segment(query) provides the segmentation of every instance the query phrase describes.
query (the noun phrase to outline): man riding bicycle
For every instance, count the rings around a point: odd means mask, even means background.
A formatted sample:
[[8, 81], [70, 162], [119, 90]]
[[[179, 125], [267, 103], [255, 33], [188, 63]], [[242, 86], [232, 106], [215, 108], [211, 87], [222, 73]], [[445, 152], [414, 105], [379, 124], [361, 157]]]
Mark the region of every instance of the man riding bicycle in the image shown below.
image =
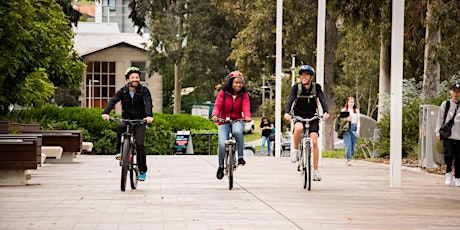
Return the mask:
[[[292, 115], [299, 116], [303, 118], [311, 118], [318, 113], [318, 103], [317, 99], [319, 99], [324, 112], [323, 117], [325, 119], [329, 118], [328, 109], [324, 94], [320, 85], [313, 82], [313, 79], [315, 71], [310, 65], [304, 65], [299, 68], [300, 79], [301, 83], [292, 86], [286, 106], [284, 118], [290, 122]], [[318, 169], [318, 161], [319, 153], [318, 142], [319, 120], [310, 121], [309, 135], [313, 143], [314, 169], [313, 180], [320, 181], [322, 177]], [[291, 162], [295, 163], [298, 161], [299, 153], [298, 147], [304, 126], [302, 122], [295, 121], [293, 135], [294, 145], [290, 154]]]
[[[141, 70], [137, 67], [133, 66], [128, 68], [125, 73], [125, 79], [127, 80], [127, 84], [116, 92], [107, 105], [102, 115], [102, 120], [110, 120], [109, 114], [117, 102], [121, 101], [122, 111], [122, 119], [143, 119], [150, 123], [153, 121], [152, 112], [152, 101], [151, 94], [148, 88], [140, 84], [140, 76]], [[146, 151], [144, 143], [146, 135], [146, 125], [136, 125], [133, 130], [135, 135], [137, 150], [137, 160], [140, 173], [138, 179], [141, 181], [145, 180], [147, 171], [146, 156]], [[121, 134], [126, 131], [127, 125], [125, 122], [119, 122], [117, 129], [117, 136], [116, 155], [118, 160], [120, 158]]]
[[[212, 110], [211, 120], [216, 121], [220, 118], [225, 119], [228, 117], [233, 120], [239, 120], [243, 119], [246, 121], [251, 121], [250, 106], [249, 96], [244, 85], [244, 77], [242, 73], [238, 71], [233, 71], [227, 77], [228, 81], [222, 86], [222, 90], [217, 95], [213, 111]], [[231, 124], [227, 123], [219, 122], [218, 133], [218, 161], [219, 167], [216, 176], [218, 179], [222, 179], [224, 175], [225, 142], [229, 139], [229, 125], [232, 125], [233, 134], [237, 142], [238, 160], [238, 165], [245, 165], [245, 161], [243, 157], [244, 149], [244, 139], [243, 135], [244, 127], [244, 122], [235, 122]]]

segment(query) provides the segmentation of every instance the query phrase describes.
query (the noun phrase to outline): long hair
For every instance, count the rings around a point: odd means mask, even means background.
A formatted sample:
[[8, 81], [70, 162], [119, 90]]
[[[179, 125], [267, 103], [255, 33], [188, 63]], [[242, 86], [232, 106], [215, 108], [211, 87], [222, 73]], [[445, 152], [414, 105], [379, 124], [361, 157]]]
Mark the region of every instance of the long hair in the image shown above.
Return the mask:
[[264, 124], [264, 119], [266, 119], [267, 120], [269, 125], [271, 124], [271, 122], [269, 118], [265, 116], [261, 119], [260, 127], [261, 126]]
[[358, 110], [356, 101], [354, 97], [348, 97], [344, 106], [344, 110], [347, 111], [348, 111], [348, 102], [351, 100], [355, 101], [354, 102], [353, 109], [353, 113], [357, 113]]
[[[235, 93], [233, 88], [232, 85], [235, 78], [236, 77], [231, 77], [233, 78], [229, 78], [227, 82], [222, 86], [222, 89], [223, 91], [227, 91], [231, 93], [232, 94], [234, 94]], [[241, 92], [240, 90], [239, 93], [246, 92], [247, 88], [246, 90], [246, 85], [243, 85], [242, 90], [241, 88]], [[244, 81], [243, 82], [244, 84]]]

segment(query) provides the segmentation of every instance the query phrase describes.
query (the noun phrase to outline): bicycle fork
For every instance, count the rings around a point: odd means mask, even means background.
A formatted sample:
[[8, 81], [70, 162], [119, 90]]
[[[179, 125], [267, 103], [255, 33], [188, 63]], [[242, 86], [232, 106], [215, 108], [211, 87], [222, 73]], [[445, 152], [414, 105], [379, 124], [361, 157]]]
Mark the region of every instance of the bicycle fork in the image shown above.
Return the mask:
[[236, 157], [236, 141], [231, 139], [229, 140], [227, 140], [225, 144], [225, 154], [226, 152], [225, 160], [226, 158], [225, 164], [226, 162], [225, 169], [225, 174], [228, 175], [228, 171], [229, 163], [230, 162], [229, 157], [233, 157], [233, 169], [235, 170], [237, 166]]

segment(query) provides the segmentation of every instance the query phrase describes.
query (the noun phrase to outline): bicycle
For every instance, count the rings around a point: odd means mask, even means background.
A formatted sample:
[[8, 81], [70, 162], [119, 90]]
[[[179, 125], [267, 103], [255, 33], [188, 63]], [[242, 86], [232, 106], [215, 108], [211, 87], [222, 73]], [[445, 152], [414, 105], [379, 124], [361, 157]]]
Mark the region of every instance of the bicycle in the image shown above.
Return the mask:
[[137, 151], [134, 133], [133, 128], [138, 125], [146, 124], [146, 120], [135, 119], [133, 120], [129, 119], [125, 119], [113, 118], [111, 116], [110, 121], [118, 121], [127, 123], [127, 127], [126, 131], [122, 134], [121, 139], [121, 150], [120, 148], [121, 155], [119, 160], [121, 168], [121, 191], [125, 191], [126, 187], [127, 174], [129, 170], [130, 176], [130, 184], [132, 189], [136, 189], [138, 182], [139, 170], [137, 162]]
[[221, 122], [228, 123], [229, 125], [229, 138], [225, 143], [225, 150], [224, 171], [224, 175], [226, 175], [229, 179], [229, 190], [233, 189], [233, 184], [234, 172], [238, 166], [236, 159], [236, 141], [233, 137], [232, 128], [232, 123], [237, 122], [246, 122], [243, 120], [233, 120], [229, 118], [225, 119], [218, 118], [216, 122]]
[[304, 189], [311, 190], [311, 156], [313, 149], [312, 139], [309, 136], [309, 132], [310, 122], [317, 119], [322, 118], [316, 115], [311, 118], [304, 118], [294, 115], [292, 118], [294, 124], [297, 122], [304, 122], [304, 128], [301, 136], [301, 140], [299, 144], [298, 149], [300, 151], [299, 162], [299, 171], [301, 171], [303, 181], [303, 185]]

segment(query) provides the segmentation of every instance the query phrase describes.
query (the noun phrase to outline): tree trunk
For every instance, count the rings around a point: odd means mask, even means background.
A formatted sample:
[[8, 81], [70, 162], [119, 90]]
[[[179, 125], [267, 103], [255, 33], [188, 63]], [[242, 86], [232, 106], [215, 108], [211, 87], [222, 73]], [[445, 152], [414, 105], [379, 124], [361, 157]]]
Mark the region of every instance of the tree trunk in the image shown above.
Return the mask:
[[385, 94], [390, 94], [391, 77], [390, 73], [391, 63], [391, 47], [387, 38], [381, 38], [380, 53], [380, 66], [379, 81], [378, 112], [377, 121], [379, 121], [382, 117], [383, 119], [384, 105], [384, 99], [383, 99]]
[[174, 86], [174, 109], [173, 114], [180, 114], [181, 112], [181, 83], [180, 70], [181, 68], [180, 63], [175, 63], [174, 68], [174, 81], [175, 79]]
[[[337, 17], [326, 14], [326, 28], [325, 57], [324, 90], [329, 112], [331, 116], [329, 119], [325, 120], [325, 126], [324, 137], [334, 137], [334, 115], [333, 113], [335, 105], [334, 101], [335, 97], [334, 88], [334, 77], [335, 75], [334, 66], [336, 58], [335, 54], [336, 52], [338, 42], [337, 39], [337, 32], [336, 21]], [[334, 150], [334, 138], [324, 138], [324, 150]]]
[[427, 1], [426, 26], [425, 44], [424, 65], [424, 72], [422, 94], [422, 100], [426, 102], [431, 99], [436, 97], [439, 91], [440, 77], [440, 67], [439, 63], [434, 60], [435, 53], [434, 48], [439, 45], [441, 38], [441, 32], [440, 28], [438, 24], [435, 20], [433, 15], [435, 6], [441, 6], [438, 0], [432, 0], [433, 4], [430, 4], [430, 1]]

